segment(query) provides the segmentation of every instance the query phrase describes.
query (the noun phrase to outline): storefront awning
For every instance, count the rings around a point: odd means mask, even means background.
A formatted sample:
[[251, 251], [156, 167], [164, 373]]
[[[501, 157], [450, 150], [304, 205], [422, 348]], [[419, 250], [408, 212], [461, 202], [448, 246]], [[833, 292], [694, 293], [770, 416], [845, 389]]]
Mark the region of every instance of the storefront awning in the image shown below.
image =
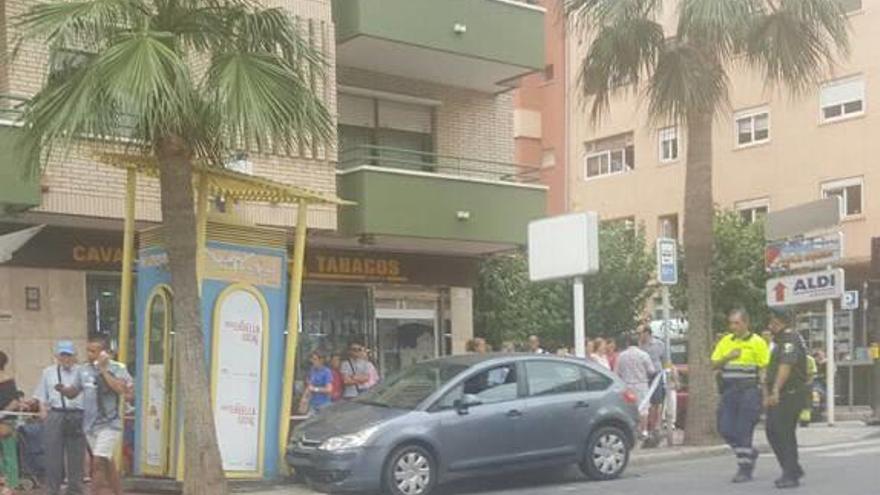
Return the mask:
[[[246, 174], [210, 165], [204, 162], [194, 162], [195, 175], [205, 174], [210, 193], [231, 200], [251, 201], [275, 203], [297, 203], [303, 200], [311, 204], [355, 205], [355, 203], [341, 199], [334, 194], [317, 191], [307, 188], [286, 184], [266, 178]], [[135, 169], [138, 173], [157, 178], [160, 173], [155, 158], [121, 153], [99, 153], [99, 160], [122, 169]]]
[[4, 263], [11, 260], [15, 252], [23, 246], [32, 238], [43, 229], [44, 225], [39, 225], [0, 236], [0, 263]]

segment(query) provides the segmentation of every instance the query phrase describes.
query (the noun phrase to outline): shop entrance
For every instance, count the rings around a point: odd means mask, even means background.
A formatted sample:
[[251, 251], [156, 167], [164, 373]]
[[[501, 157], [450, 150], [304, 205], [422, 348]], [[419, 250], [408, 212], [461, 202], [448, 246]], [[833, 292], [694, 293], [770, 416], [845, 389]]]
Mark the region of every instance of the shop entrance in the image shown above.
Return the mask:
[[142, 472], [147, 475], [161, 477], [174, 477], [176, 470], [175, 428], [176, 422], [176, 396], [174, 384], [175, 365], [174, 360], [174, 340], [171, 293], [165, 286], [159, 286], [147, 300], [146, 322], [144, 336], [144, 343], [146, 367], [144, 401], [145, 407], [143, 413], [145, 417], [142, 422], [143, 436], [141, 462]]
[[437, 314], [435, 310], [425, 309], [376, 309], [376, 325], [379, 368], [385, 376], [395, 373], [406, 367], [439, 356], [438, 347]]

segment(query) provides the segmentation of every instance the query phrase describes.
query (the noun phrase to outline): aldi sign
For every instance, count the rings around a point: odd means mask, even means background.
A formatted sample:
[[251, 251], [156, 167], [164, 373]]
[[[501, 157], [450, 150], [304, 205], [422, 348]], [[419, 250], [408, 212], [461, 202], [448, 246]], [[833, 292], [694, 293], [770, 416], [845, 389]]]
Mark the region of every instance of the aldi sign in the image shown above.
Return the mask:
[[845, 282], [843, 269], [834, 269], [798, 275], [768, 279], [766, 287], [768, 306], [782, 306], [815, 302], [839, 298], [843, 295]]
[[765, 266], [768, 272], [777, 273], [836, 264], [842, 257], [843, 246], [842, 233], [835, 233], [826, 235], [792, 239], [773, 242], [767, 245], [765, 252]]

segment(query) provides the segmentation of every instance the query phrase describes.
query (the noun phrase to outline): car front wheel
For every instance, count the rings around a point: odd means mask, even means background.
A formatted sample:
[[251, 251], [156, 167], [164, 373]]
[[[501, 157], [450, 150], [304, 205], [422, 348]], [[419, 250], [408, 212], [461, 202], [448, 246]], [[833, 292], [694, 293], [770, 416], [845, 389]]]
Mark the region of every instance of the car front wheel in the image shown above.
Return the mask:
[[417, 445], [405, 445], [395, 450], [391, 455], [386, 465], [386, 470], [384, 477], [386, 492], [392, 495], [429, 495], [436, 485], [437, 477], [436, 461], [429, 451]]
[[619, 478], [625, 470], [629, 460], [629, 448], [624, 432], [618, 428], [609, 426], [599, 428], [590, 435], [584, 457], [580, 465], [582, 472], [591, 479], [601, 481]]

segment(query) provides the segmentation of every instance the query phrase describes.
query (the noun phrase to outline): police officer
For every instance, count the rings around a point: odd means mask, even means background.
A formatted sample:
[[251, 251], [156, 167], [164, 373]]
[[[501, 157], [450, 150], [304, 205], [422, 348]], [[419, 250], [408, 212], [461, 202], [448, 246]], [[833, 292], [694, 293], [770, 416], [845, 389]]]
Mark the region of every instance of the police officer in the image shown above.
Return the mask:
[[751, 481], [758, 452], [753, 446], [753, 433], [762, 411], [762, 401], [760, 384], [763, 373], [769, 361], [769, 349], [766, 340], [750, 331], [750, 318], [744, 309], [735, 309], [728, 314], [729, 333], [718, 342], [711, 357], [712, 365], [720, 374], [721, 399], [718, 412], [718, 428], [720, 433], [733, 450], [737, 458], [738, 470], [731, 482], [736, 483]]
[[775, 481], [776, 488], [793, 488], [799, 486], [799, 481], [805, 474], [799, 463], [796, 431], [799, 414], [805, 405], [805, 393], [807, 374], [806, 346], [800, 335], [790, 328], [787, 316], [782, 310], [772, 309], [768, 328], [773, 332], [775, 345], [767, 372], [764, 403], [767, 409], [766, 432], [768, 440], [782, 469], [782, 477]]

